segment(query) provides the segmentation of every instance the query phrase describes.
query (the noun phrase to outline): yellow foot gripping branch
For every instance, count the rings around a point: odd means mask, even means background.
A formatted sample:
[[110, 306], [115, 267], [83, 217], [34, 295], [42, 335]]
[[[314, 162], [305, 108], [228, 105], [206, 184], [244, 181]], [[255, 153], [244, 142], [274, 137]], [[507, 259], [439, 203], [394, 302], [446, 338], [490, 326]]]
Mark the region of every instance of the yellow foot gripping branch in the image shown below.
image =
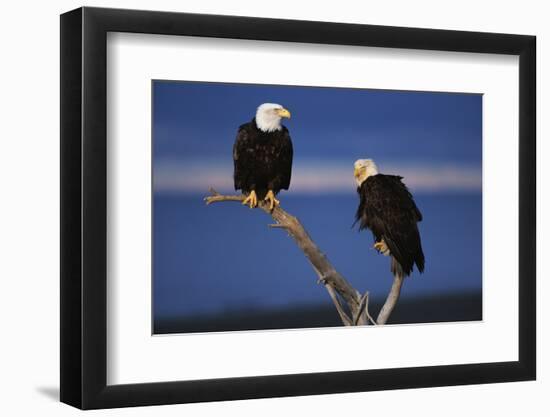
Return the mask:
[[276, 199], [274, 194], [272, 190], [269, 190], [265, 198], [264, 197], [264, 201], [269, 201], [270, 206], [269, 209], [271, 210], [275, 209], [273, 208], [280, 205], [280, 201]]
[[257, 195], [256, 194], [254, 190], [253, 189], [242, 203], [244, 205], [249, 205], [249, 206], [251, 209], [256, 207], [258, 203]]

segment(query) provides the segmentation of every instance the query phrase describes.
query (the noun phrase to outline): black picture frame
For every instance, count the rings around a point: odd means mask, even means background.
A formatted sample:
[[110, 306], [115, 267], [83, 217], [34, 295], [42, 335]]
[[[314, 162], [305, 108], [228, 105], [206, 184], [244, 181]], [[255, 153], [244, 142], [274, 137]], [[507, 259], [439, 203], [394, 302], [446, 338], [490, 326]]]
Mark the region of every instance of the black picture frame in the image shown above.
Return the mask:
[[[84, 7], [61, 15], [61, 361], [61, 401], [82, 409], [88, 409], [334, 393], [532, 380], [536, 378], [536, 133], [536, 38], [532, 36], [302, 21]], [[108, 32], [122, 32], [278, 41], [515, 55], [519, 56], [519, 237], [519, 361], [505, 362], [266, 376], [119, 385], [107, 385], [106, 301], [107, 185], [106, 41]]]

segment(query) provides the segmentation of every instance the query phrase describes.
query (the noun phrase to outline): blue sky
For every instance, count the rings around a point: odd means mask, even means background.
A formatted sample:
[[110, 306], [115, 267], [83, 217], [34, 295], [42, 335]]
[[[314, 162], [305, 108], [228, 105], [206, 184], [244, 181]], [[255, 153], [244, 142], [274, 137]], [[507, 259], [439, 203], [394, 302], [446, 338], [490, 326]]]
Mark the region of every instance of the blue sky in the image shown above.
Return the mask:
[[291, 188], [299, 192], [346, 192], [349, 187], [353, 187], [352, 166], [356, 159], [369, 157], [374, 159], [382, 172], [404, 175], [410, 187], [421, 191], [474, 190], [481, 189], [482, 95], [464, 94], [260, 85], [154, 81], [153, 116], [155, 190], [160, 191], [195, 193], [212, 186], [228, 192], [231, 188], [232, 164], [231, 151], [238, 126], [252, 119], [258, 105], [264, 102], [280, 103], [291, 111], [292, 119], [284, 121], [290, 131], [295, 151], [294, 171]]

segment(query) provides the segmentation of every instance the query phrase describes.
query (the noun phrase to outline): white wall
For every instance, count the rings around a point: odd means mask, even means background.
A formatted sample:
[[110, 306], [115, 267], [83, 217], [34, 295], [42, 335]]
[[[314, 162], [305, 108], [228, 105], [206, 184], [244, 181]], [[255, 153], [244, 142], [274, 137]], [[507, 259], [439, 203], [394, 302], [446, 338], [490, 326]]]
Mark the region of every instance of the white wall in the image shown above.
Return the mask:
[[[76, 1], [65, 0], [56, 2], [20, 1], [3, 3], [0, 41], [2, 45], [0, 103], [1, 137], [0, 168], [0, 188], [3, 197], [0, 206], [0, 279], [3, 285], [0, 297], [0, 319], [2, 334], [0, 349], [0, 409], [2, 415], [75, 415], [78, 411], [57, 402], [58, 384], [58, 291], [59, 253], [58, 249], [59, 171], [58, 143], [59, 97], [59, 14], [82, 5]], [[550, 147], [540, 139], [548, 132], [548, 121], [542, 120], [543, 98], [550, 96], [549, 85], [542, 75], [548, 72], [550, 29], [543, 1], [439, 1], [357, 2], [345, 0], [334, 2], [283, 0], [272, 1], [244, 0], [205, 0], [190, 2], [159, 0], [98, 1], [88, 0], [85, 4], [92, 6], [116, 7], [289, 18], [407, 26], [533, 34], [538, 36], [539, 213], [550, 210], [549, 191], [544, 192], [541, 183], [550, 176], [550, 164], [543, 168], [541, 162], [550, 157]], [[325, 417], [339, 413], [365, 415], [389, 414], [414, 416], [515, 415], [526, 412], [532, 415], [547, 415], [550, 410], [545, 394], [550, 390], [550, 366], [545, 354], [549, 349], [550, 328], [542, 323], [550, 311], [540, 295], [550, 292], [549, 280], [539, 272], [539, 344], [538, 382], [367, 393], [143, 408], [98, 412], [93, 415], [186, 415], [202, 416], [219, 414], [237, 416], [314, 414]], [[549, 251], [550, 221], [539, 217], [539, 242], [539, 260]]]

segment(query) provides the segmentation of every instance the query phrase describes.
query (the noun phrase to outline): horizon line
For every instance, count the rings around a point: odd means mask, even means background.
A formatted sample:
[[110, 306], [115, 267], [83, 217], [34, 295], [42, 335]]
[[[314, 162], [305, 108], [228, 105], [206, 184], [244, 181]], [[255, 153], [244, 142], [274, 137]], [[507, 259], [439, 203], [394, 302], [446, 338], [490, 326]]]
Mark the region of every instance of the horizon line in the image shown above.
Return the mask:
[[[233, 162], [222, 161], [200, 160], [182, 161], [167, 160], [155, 162], [153, 169], [153, 192], [189, 193], [204, 192], [212, 187], [220, 192], [234, 191], [233, 180]], [[377, 162], [378, 166], [383, 168], [380, 172], [403, 176], [403, 181], [412, 191], [425, 192], [467, 191], [472, 192], [482, 190], [482, 168], [469, 165], [462, 164], [391, 163]], [[312, 194], [326, 194], [345, 193], [357, 188], [349, 163], [322, 161], [324, 160], [306, 160], [294, 165], [290, 187], [294, 191]]]

